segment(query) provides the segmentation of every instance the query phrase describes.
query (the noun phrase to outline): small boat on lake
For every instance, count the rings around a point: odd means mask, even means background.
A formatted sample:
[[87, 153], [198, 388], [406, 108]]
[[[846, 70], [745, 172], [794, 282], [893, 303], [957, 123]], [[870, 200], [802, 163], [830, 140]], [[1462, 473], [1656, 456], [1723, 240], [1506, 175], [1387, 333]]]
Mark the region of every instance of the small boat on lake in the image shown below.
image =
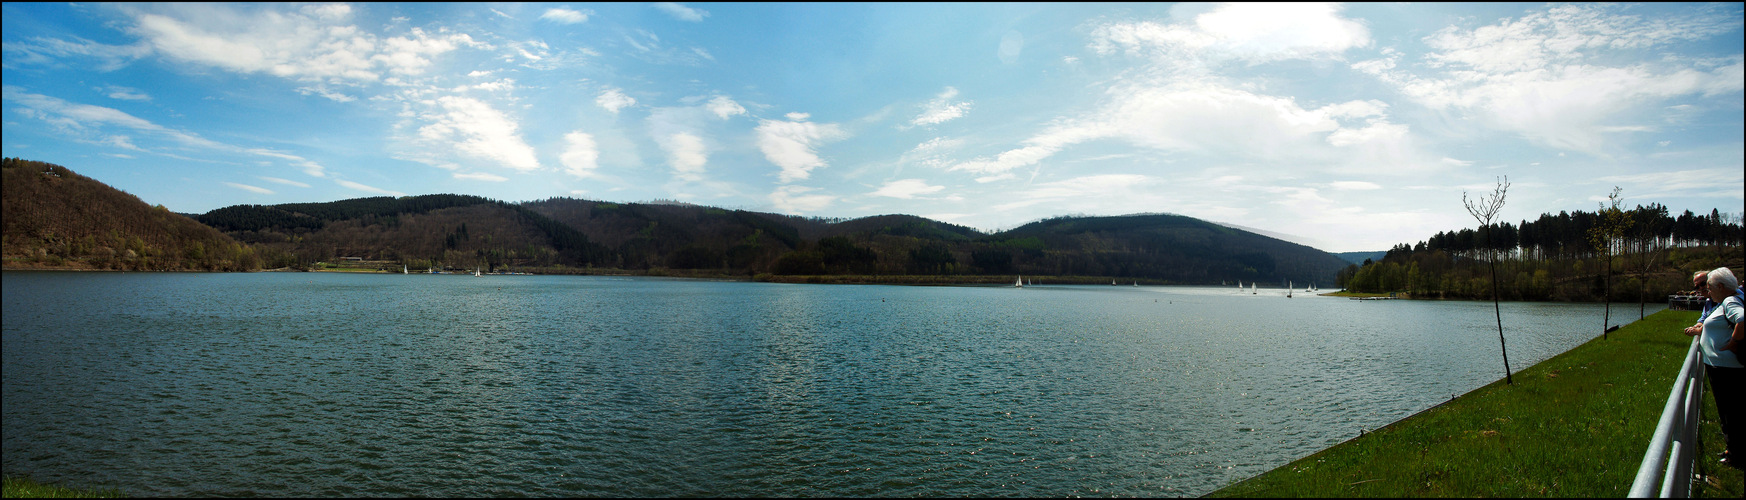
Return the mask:
[[1021, 274], [1015, 282], [1014, 287], [1016, 288], [1020, 288], [1024, 287], [1024, 282]]

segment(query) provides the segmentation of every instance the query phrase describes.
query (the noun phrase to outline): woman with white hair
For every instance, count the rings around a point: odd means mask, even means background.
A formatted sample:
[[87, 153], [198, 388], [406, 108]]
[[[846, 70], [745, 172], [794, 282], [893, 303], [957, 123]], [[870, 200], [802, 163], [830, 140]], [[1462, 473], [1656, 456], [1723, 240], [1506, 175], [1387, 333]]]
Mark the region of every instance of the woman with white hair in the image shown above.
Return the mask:
[[1746, 415], [1742, 415], [1740, 405], [1746, 389], [1746, 366], [1742, 365], [1739, 351], [1746, 351], [1746, 307], [1736, 295], [1740, 283], [1728, 267], [1721, 267], [1709, 272], [1707, 278], [1707, 295], [1719, 305], [1701, 319], [1703, 330], [1700, 346], [1706, 373], [1717, 407], [1718, 416], [1727, 444], [1721, 461], [1739, 469], [1739, 459], [1732, 458], [1731, 451], [1746, 432]]

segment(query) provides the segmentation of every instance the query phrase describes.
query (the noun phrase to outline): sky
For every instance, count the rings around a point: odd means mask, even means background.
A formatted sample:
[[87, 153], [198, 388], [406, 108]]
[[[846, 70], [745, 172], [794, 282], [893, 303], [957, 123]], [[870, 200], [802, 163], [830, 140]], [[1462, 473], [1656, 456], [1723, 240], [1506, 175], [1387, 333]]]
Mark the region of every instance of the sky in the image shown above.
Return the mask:
[[996, 232], [1050, 216], [1173, 213], [1270, 232], [1331, 252], [1380, 250], [1477, 224], [1462, 203], [1489, 194], [1506, 175], [1510, 186], [1498, 220], [1514, 222], [1560, 211], [1595, 210], [1616, 185], [1627, 207], [1658, 202], [1673, 210], [1746, 212], [1741, 4], [1250, 4], [685, 4], [665, 3], [119, 4], [3, 3], [2, 155], [56, 163], [178, 212], [199, 213], [230, 205], [317, 202], [383, 195], [467, 194], [514, 202], [563, 197], [613, 202], [675, 201], [735, 209], [846, 219], [900, 212]]

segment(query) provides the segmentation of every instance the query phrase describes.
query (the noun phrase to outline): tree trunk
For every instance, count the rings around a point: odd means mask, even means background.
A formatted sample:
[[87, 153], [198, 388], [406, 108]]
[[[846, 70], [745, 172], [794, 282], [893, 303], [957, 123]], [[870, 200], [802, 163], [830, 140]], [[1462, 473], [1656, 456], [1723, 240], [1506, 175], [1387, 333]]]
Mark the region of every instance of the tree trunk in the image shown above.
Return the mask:
[[1607, 329], [1610, 323], [1610, 287], [1611, 267], [1612, 261], [1610, 250], [1607, 255], [1607, 267], [1605, 271], [1603, 283], [1603, 302], [1604, 306], [1603, 319], [1603, 340], [1608, 337]]
[[1500, 340], [1500, 347], [1506, 371], [1506, 384], [1513, 385], [1513, 380], [1507, 358], [1507, 347], [1505, 340], [1501, 323], [1501, 308], [1498, 301], [1496, 270], [1495, 256], [1491, 263], [1492, 284], [1494, 304], [1494, 313], [1497, 322]]

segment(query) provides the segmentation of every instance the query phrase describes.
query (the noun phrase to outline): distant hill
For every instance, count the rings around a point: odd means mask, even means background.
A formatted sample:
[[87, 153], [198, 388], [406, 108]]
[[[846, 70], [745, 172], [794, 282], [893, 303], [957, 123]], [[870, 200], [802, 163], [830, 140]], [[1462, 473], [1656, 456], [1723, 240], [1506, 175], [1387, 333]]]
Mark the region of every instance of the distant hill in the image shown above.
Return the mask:
[[399, 262], [411, 267], [497, 268], [501, 266], [608, 265], [612, 253], [573, 228], [521, 206], [475, 196], [457, 195], [426, 195], [405, 197], [369, 197], [331, 202], [270, 205], [239, 205], [217, 209], [195, 217], [199, 221], [222, 230], [240, 240], [267, 248], [275, 257], [274, 265], [303, 267], [315, 262], [348, 257]]
[[[354, 258], [413, 268], [531, 268], [546, 272], [617, 272], [696, 275], [847, 276], [935, 276], [918, 282], [954, 282], [951, 277], [1025, 275], [1058, 277], [1065, 281], [1096, 282], [1102, 278], [1153, 283], [1214, 284], [1227, 281], [1329, 283], [1347, 263], [1324, 251], [1241, 229], [1179, 215], [1159, 214], [1106, 217], [1055, 217], [994, 234], [913, 215], [893, 214], [847, 219], [830, 219], [726, 209], [659, 200], [651, 203], [619, 203], [563, 198], [517, 203], [456, 194], [360, 198], [330, 202], [230, 206], [191, 216], [174, 214], [52, 165], [8, 160], [6, 187], [7, 254], [10, 262], [112, 256], [91, 265], [101, 267], [152, 265], [191, 268], [309, 267], [316, 262]], [[143, 246], [130, 257], [121, 252], [135, 233]], [[101, 220], [122, 224], [113, 237]], [[93, 197], [127, 202], [74, 202]]]
[[1332, 254], [1347, 262], [1353, 264], [1361, 264], [1366, 260], [1380, 260], [1386, 255], [1387, 251], [1362, 251], [1360, 252], [1346, 252], [1334, 253]]
[[1286, 284], [1333, 283], [1336, 273], [1347, 264], [1331, 254], [1302, 245], [1186, 216], [1164, 214], [1105, 217], [1060, 217], [1039, 221], [991, 236], [992, 248], [1007, 248], [1013, 256], [1013, 270], [1037, 273], [1152, 278], [1174, 282], [1207, 284], [1232, 280]]
[[5, 267], [144, 270], [244, 270], [258, 267], [259, 260], [254, 250], [212, 228], [121, 191], [59, 165], [15, 158], [1, 159], [0, 211], [3, 215], [3, 254]]

